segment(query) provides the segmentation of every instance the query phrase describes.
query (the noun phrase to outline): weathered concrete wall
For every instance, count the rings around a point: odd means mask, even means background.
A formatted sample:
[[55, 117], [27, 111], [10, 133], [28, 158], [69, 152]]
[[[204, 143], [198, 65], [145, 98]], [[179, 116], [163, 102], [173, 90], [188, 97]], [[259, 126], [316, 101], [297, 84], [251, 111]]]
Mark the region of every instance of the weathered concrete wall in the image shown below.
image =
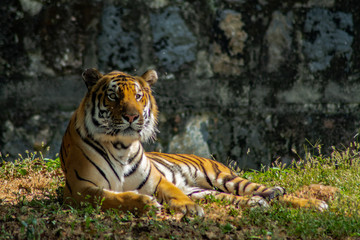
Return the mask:
[[71, 1], [3, 0], [0, 4], [0, 104], [1, 152], [15, 156], [25, 150], [42, 149], [42, 142], [50, 148], [49, 156], [56, 154], [71, 113], [77, 106], [85, 91], [80, 75], [85, 68], [96, 67], [105, 72], [115, 69], [126, 71], [133, 74], [142, 74], [147, 68], [155, 68], [161, 77], [155, 88], [155, 93], [160, 109], [160, 132], [157, 143], [146, 146], [148, 150], [195, 153], [202, 156], [212, 155], [221, 162], [235, 161], [240, 167], [257, 168], [280, 157], [285, 163], [296, 157], [292, 149], [302, 155], [307, 141], [324, 143], [324, 151], [335, 145], [348, 144], [358, 131], [360, 120], [359, 108], [360, 98], [360, 31], [359, 3], [355, 0], [266, 1], [228, 0], [171, 1], [167, 0], [103, 1]]

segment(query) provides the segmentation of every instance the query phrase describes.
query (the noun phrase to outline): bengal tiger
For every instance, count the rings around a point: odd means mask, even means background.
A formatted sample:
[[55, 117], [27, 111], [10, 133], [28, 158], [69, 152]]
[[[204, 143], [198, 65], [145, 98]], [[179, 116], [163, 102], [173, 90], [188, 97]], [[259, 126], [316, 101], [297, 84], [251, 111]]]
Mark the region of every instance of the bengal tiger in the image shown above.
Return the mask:
[[313, 207], [323, 210], [328, 207], [325, 202], [315, 199], [306, 199], [289, 196], [285, 194], [285, 189], [281, 187], [274, 187], [270, 188], [239, 177], [236, 173], [217, 161], [186, 154], [171, 154], [152, 152], [145, 152], [141, 142], [145, 142], [156, 139], [157, 127], [158, 108], [151, 91], [152, 85], [156, 83], [158, 78], [156, 71], [150, 69], [141, 76], [133, 76], [117, 70], [104, 75], [95, 69], [87, 69], [82, 75], [88, 91], [77, 109], [72, 116], [62, 141], [60, 153], [61, 164], [65, 177], [64, 199], [74, 199], [77, 203], [85, 201], [96, 204], [96, 199], [102, 199], [101, 209], [117, 208], [123, 211], [129, 211], [143, 213], [149, 210], [148, 206], [159, 206], [165, 203], [172, 209], [183, 214], [194, 214], [204, 216], [204, 210], [193, 201], [204, 198], [208, 195], [212, 195], [217, 199], [225, 199], [230, 201], [236, 206], [268, 206], [270, 200], [277, 198], [282, 202], [288, 203], [300, 207]]

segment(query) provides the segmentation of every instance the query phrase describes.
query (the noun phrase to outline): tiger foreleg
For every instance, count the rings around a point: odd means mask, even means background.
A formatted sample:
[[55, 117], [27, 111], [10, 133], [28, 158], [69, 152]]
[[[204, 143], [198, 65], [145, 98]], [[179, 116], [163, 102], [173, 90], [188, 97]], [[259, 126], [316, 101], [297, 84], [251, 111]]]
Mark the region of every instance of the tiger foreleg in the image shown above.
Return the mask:
[[183, 192], [169, 181], [162, 177], [161, 177], [160, 181], [157, 187], [155, 195], [157, 199], [160, 203], [164, 203], [164, 202], [168, 204], [170, 208], [185, 215], [190, 214], [195, 214], [199, 216], [203, 216], [204, 214], [204, 210], [193, 201]]
[[68, 199], [73, 199], [77, 203], [84, 202], [88, 202], [95, 207], [100, 204], [103, 210], [114, 208], [112, 209], [118, 209], [124, 212], [129, 211], [133, 213], [142, 214], [147, 212], [153, 207], [158, 207], [159, 205], [153, 197], [147, 195], [139, 194], [135, 192], [117, 192], [99, 188], [97, 187], [88, 187], [82, 191], [74, 194]]
[[116, 192], [107, 190], [103, 190], [104, 200], [102, 204], [102, 208], [104, 209], [117, 208], [123, 211], [128, 211], [142, 214], [147, 212], [153, 207], [159, 207], [159, 205], [153, 197], [135, 192]]

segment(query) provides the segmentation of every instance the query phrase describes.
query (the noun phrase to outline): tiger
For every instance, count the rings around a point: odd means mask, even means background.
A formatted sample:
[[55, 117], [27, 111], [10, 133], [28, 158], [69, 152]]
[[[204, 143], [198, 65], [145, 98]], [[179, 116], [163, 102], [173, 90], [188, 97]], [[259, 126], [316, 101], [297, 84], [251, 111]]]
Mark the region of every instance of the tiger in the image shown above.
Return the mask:
[[270, 187], [250, 181], [241, 177], [234, 171], [217, 161], [188, 154], [174, 154], [155, 152], [145, 152], [142, 143], [154, 141], [158, 132], [157, 126], [159, 110], [151, 89], [158, 79], [156, 70], [149, 70], [140, 76], [135, 76], [119, 71], [114, 71], [103, 75], [97, 69], [91, 68], [85, 70], [82, 75], [87, 91], [78, 108], [74, 111], [62, 140], [60, 152], [61, 166], [65, 177], [64, 198], [75, 204], [86, 202], [95, 205], [100, 205], [99, 199], [101, 199], [101, 209], [116, 209], [139, 213], [146, 213], [152, 207], [158, 208], [165, 203], [172, 210], [185, 215], [193, 215], [204, 216], [204, 210], [195, 201], [199, 199], [205, 199], [210, 195], [216, 199], [230, 201], [235, 207], [268, 207], [271, 200], [276, 198], [280, 202], [306, 208], [314, 207], [322, 211], [329, 207], [325, 202], [317, 199], [306, 199], [288, 195], [283, 187], [278, 186]]

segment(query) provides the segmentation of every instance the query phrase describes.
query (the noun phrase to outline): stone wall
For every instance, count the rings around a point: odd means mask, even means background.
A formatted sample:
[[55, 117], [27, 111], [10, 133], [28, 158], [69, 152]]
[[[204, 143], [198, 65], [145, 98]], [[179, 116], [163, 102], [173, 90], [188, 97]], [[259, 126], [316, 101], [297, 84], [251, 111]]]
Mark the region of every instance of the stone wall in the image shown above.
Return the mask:
[[161, 113], [159, 124], [160, 132], [157, 142], [145, 146], [149, 150], [192, 153], [207, 157], [212, 156], [225, 163], [232, 163], [244, 168], [258, 168], [262, 164], [268, 164], [278, 158], [285, 162], [303, 155], [305, 147], [312, 148], [310, 144], [321, 143], [325, 153], [332, 146], [348, 145], [354, 138], [359, 128], [360, 78], [360, 17], [358, 0], [285, 0], [281, 1], [259, 0], [201, 0], [197, 1], [143, 0], [124, 1], [34, 0], [1, 0], [0, 7], [0, 104], [1, 154], [10, 154], [10, 159], [27, 150], [44, 150], [50, 145], [48, 156], [52, 157], [58, 152], [62, 137], [71, 114], [87, 90], [80, 77], [84, 68], [97, 67], [104, 73], [115, 69], [139, 75], [149, 68], [157, 69], [160, 78], [154, 90]]

